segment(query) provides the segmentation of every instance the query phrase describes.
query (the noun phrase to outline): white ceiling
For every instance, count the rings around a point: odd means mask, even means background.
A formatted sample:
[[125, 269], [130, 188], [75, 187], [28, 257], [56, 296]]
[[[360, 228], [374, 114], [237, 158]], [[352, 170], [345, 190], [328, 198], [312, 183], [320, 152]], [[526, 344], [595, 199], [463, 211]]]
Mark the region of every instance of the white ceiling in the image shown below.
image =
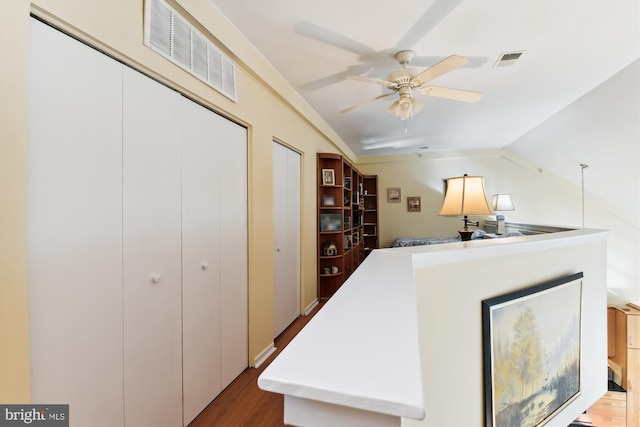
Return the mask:
[[[611, 77], [638, 57], [639, 18], [637, 0], [289, 0], [211, 0], [327, 122], [357, 155], [397, 154], [420, 151], [422, 146], [431, 151], [460, 150], [505, 147]], [[340, 110], [389, 91], [379, 85], [344, 79], [350, 75], [362, 74], [383, 79], [399, 65], [394, 58], [396, 51], [412, 49], [417, 55], [411, 65], [421, 69], [428, 67], [452, 54], [462, 55], [469, 60], [469, 64], [433, 80], [432, 85], [484, 92], [483, 98], [475, 104], [419, 95], [427, 107], [406, 123], [386, 111], [396, 97], [390, 96], [344, 114]], [[525, 51], [512, 67], [493, 67], [501, 53]]]

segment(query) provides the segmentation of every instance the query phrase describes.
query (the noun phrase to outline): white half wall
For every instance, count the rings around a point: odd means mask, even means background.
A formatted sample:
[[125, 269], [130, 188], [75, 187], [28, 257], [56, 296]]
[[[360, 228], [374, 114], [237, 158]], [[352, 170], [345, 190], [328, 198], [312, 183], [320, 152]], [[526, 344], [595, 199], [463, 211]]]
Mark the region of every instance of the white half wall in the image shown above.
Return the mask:
[[[524, 237], [530, 243], [486, 247], [486, 241], [471, 242], [456, 262], [438, 262], [431, 249], [414, 256], [414, 273], [418, 311], [418, 330], [426, 417], [421, 421], [403, 419], [403, 426], [476, 427], [484, 424], [482, 316], [481, 301], [566, 276], [579, 272], [585, 273], [583, 280], [581, 362], [581, 394], [547, 423], [547, 427], [565, 427], [607, 391], [606, 300], [606, 241], [602, 239], [585, 242], [578, 239], [553, 247], [536, 247], [536, 240], [542, 236]], [[570, 235], [581, 231], [571, 231], [553, 234]]]

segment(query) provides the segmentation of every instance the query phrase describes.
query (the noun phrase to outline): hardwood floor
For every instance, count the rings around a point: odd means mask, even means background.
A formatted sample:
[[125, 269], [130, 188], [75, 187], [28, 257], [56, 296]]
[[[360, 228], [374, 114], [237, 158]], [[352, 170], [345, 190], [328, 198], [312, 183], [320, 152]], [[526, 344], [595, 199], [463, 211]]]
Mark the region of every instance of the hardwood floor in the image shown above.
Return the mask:
[[258, 388], [257, 381], [259, 376], [268, 365], [318, 311], [322, 307], [321, 303], [307, 316], [302, 316], [295, 320], [275, 341], [276, 352], [259, 368], [248, 368], [217, 397], [188, 427], [274, 427], [285, 426], [283, 420], [284, 412], [283, 408], [284, 400], [282, 395], [264, 391]]

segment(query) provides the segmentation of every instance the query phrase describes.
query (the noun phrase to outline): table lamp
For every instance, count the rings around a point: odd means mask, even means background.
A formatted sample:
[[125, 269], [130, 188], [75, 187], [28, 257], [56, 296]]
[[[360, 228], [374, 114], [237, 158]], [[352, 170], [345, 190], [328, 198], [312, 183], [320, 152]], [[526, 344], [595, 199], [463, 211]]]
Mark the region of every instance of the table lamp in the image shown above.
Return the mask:
[[484, 178], [480, 176], [468, 176], [466, 173], [464, 176], [451, 178], [447, 179], [447, 188], [444, 201], [439, 215], [444, 216], [463, 216], [464, 226], [459, 232], [462, 241], [470, 240], [473, 232], [467, 225], [479, 226], [479, 222], [473, 222], [468, 219], [468, 215], [489, 215], [493, 213], [488, 203], [484, 185]]
[[[514, 211], [515, 209], [513, 204], [511, 198], [510, 194], [494, 194], [492, 197], [492, 209], [497, 212], [510, 211]], [[500, 235], [505, 233], [505, 217], [501, 214], [496, 214], [496, 234]]]

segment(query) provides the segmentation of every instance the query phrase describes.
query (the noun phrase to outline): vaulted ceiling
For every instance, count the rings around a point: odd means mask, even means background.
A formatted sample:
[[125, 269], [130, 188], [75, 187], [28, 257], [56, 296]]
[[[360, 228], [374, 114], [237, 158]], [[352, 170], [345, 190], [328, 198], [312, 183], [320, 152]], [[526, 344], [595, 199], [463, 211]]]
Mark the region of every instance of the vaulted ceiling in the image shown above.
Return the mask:
[[[505, 147], [604, 82], [639, 57], [639, 9], [637, 0], [392, 0], [211, 0], [326, 121], [357, 155], [398, 154], [425, 151], [461, 150]], [[426, 103], [424, 109], [408, 120], [402, 120], [386, 111], [398, 94], [384, 97], [343, 114], [341, 110], [392, 91], [382, 84], [346, 79], [356, 75], [385, 80], [390, 72], [401, 67], [393, 55], [402, 50], [414, 50], [415, 57], [410, 64], [419, 72], [454, 54], [466, 57], [468, 63], [433, 79], [428, 85], [482, 92], [481, 101], [470, 103], [424, 95], [415, 90], [411, 94]], [[510, 67], [496, 65], [502, 53], [523, 53]]]

